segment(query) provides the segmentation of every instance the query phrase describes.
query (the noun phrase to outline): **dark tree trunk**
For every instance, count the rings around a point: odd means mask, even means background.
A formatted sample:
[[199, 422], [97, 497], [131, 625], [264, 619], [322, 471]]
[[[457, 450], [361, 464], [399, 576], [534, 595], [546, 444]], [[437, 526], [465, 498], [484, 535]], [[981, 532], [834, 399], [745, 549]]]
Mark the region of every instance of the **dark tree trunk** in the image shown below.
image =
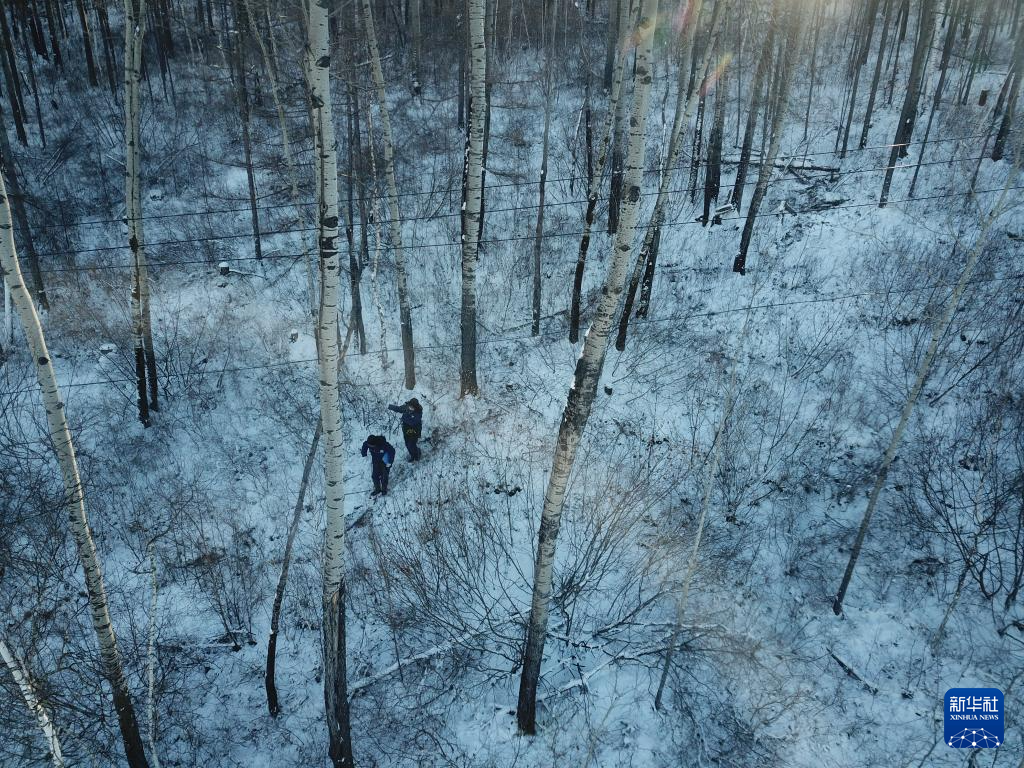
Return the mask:
[[603, 88], [606, 94], [611, 92], [614, 64], [615, 59], [618, 54], [616, 50], [618, 44], [621, 13], [620, 3], [629, 3], [629, 0], [609, 0], [609, 14], [607, 34], [607, 40], [603, 78]]
[[770, 22], [755, 71], [750, 94], [750, 102], [731, 201], [739, 214], [741, 208], [758, 116], [761, 110], [766, 79], [771, 61], [777, 24], [777, 18], [774, 11]]
[[863, 150], [867, 145], [873, 112], [885, 56], [885, 51], [889, 34], [892, 12], [895, 0], [886, 0], [882, 27], [880, 33], [879, 43], [876, 61], [869, 92], [869, 96], [858, 147]]
[[997, 162], [1004, 157], [1006, 141], [1011, 130], [1021, 87], [1021, 82], [1024, 77], [1024, 18], [1018, 24], [1017, 34], [1015, 42], [1012, 75], [1013, 80], [1010, 88], [1005, 111], [993, 147], [992, 159]]
[[21, 90], [12, 38], [6, 15], [0, 7], [0, 42], [3, 46], [3, 53], [0, 57], [8, 98], [11, 108], [17, 136], [20, 143], [27, 146], [28, 141], [24, 123], [25, 117], [25, 111], [23, 98]]
[[846, 118], [841, 148], [839, 155], [840, 159], [845, 158], [848, 148], [849, 136], [854, 116], [861, 74], [867, 60], [876, 21], [879, 0], [870, 0], [865, 12], [864, 30], [858, 38], [854, 51], [853, 70], [853, 81]]
[[809, 123], [811, 110], [816, 82], [817, 70], [817, 61], [822, 23], [823, 6], [820, 0], [816, 4], [813, 18], [814, 32], [809, 70], [809, 83], [803, 133], [803, 141], [807, 143], [809, 132]]
[[691, 149], [691, 157], [688, 184], [690, 202], [694, 203], [696, 199], [699, 172], [701, 163], [703, 144], [703, 132], [706, 103], [706, 91], [708, 82], [706, 79], [701, 82], [699, 98]]
[[[611, 235], [617, 232], [621, 200], [623, 169], [623, 146], [625, 139], [623, 123], [624, 119], [625, 101], [620, 94], [616, 102], [612, 126], [611, 170], [609, 188], [607, 231]], [[618, 0], [616, 4], [619, 11], [617, 29], [629, 24], [629, 0]]]
[[350, 59], [348, 71], [349, 79], [347, 85], [347, 125], [348, 129], [347, 154], [347, 169], [346, 234], [349, 250], [350, 289], [351, 299], [351, 324], [357, 341], [360, 354], [366, 354], [367, 344], [362, 308], [360, 284], [362, 273], [362, 261], [360, 257], [360, 250], [355, 243], [354, 232], [354, 197], [360, 193], [356, 190], [355, 179], [358, 172], [356, 164], [356, 150], [359, 145], [359, 127], [357, 110], [355, 106], [353, 73]]
[[103, 0], [96, 0], [95, 8], [100, 28], [105, 68], [110, 89], [115, 98], [118, 93], [116, 69], [116, 56], [112, 33], [107, 12]]
[[262, 251], [257, 192], [252, 157], [251, 128], [251, 109], [247, 83], [246, 34], [249, 27], [249, 22], [246, 16], [245, 4], [239, 0], [234, 0], [234, 10], [237, 34], [232, 58], [235, 72], [236, 92], [241, 123], [244, 160], [247, 177], [254, 248], [254, 255], [257, 261], [262, 261]]
[[36, 119], [41, 145], [45, 150], [46, 146], [46, 136], [40, 101], [39, 91], [35, 76], [34, 63], [34, 57], [28, 47], [28, 39], [26, 35], [25, 40], [25, 58], [29, 76], [29, 85], [32, 91], [34, 103]]
[[889, 57], [890, 75], [887, 87], [887, 94], [886, 103], [891, 107], [894, 96], [896, 79], [899, 72], [899, 67], [902, 45], [905, 40], [910, 10], [910, 0], [903, 0], [896, 21], [898, 33], [894, 38]]
[[84, 0], [75, 0], [76, 7], [81, 27], [83, 38], [83, 44], [88, 74], [89, 82], [92, 87], [98, 87], [98, 75], [94, 55], [92, 35], [84, 2]]
[[[538, 210], [536, 222], [533, 255], [532, 313], [531, 336], [539, 336], [540, 326], [542, 295], [542, 280], [541, 261], [547, 176], [548, 170], [549, 141], [552, 101], [552, 59], [554, 55], [554, 43], [557, 30], [558, 0], [552, 0], [551, 20], [549, 25], [545, 17], [542, 23], [542, 46], [546, 41], [544, 80], [545, 106], [542, 145], [542, 158], [539, 182]], [[545, 42], [543, 31], [548, 25], [551, 30]]]
[[725, 103], [727, 95], [727, 70], [725, 70], [716, 84], [715, 89], [715, 106], [713, 123], [708, 145], [708, 159], [705, 174], [704, 199], [702, 223], [706, 226], [712, 219], [712, 208], [717, 202], [720, 190], [722, 152], [723, 144]]
[[941, 102], [948, 71], [957, 25], [954, 17], [961, 6], [959, 0], [954, 0], [952, 4], [951, 15], [947, 20], [947, 30], [940, 63], [940, 73], [924, 135], [919, 148], [917, 162], [911, 183], [909, 193], [910, 198], [914, 197], [916, 185], [936, 112]]
[[[992, 17], [997, 0], [988, 0], [986, 4], [982, 22], [968, 69], [967, 75], [962, 86], [959, 97], [959, 103], [963, 105], [968, 102], [972, 88], [974, 78], [981, 64], [985, 49], [985, 44], [992, 27]], [[966, 18], [969, 19], [971, 13], [965, 13]], [[1018, 2], [1016, 6], [1019, 10], [1021, 3]]]
[[281, 613], [284, 599], [294, 542], [304, 506], [307, 487], [316, 456], [318, 446], [322, 432], [322, 423], [318, 420], [310, 448], [306, 457], [296, 502], [287, 534], [281, 569], [272, 608], [265, 677], [265, 687], [267, 695], [268, 708], [270, 715], [276, 717], [280, 711], [275, 675], [277, 643]]
[[798, 43], [800, 35], [801, 18], [798, 10], [791, 7], [787, 13], [786, 26], [786, 39], [780, 50], [781, 64], [777, 76], [777, 87], [774, 94], [772, 108], [773, 118], [769, 132], [770, 136], [768, 153], [759, 170], [758, 181], [754, 191], [741, 236], [740, 251], [733, 263], [733, 271], [744, 276], [746, 272], [746, 259], [756, 220], [772, 174], [778, 152], [790, 91], [793, 72], [798, 54]]
[[922, 0], [920, 23], [905, 97], [892, 147], [879, 201], [879, 207], [884, 207], [887, 202], [894, 171], [898, 159], [907, 155], [906, 147], [912, 137], [922, 85], [926, 60], [935, 25], [935, 0]]
[[60, 26], [58, 17], [54, 5], [54, 0], [46, 0], [45, 11], [50, 40], [50, 44], [54, 55], [54, 66], [58, 71], [63, 69], [63, 59], [60, 44], [58, 27]]

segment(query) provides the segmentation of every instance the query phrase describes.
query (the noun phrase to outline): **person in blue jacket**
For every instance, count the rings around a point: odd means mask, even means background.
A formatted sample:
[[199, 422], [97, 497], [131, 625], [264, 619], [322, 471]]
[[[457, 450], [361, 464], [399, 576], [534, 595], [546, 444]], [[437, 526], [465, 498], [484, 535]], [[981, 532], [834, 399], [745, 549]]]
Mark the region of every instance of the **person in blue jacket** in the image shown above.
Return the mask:
[[383, 435], [369, 435], [361, 447], [361, 455], [366, 458], [368, 451], [372, 460], [372, 477], [374, 489], [371, 496], [387, 495], [389, 472], [395, 458], [395, 449], [386, 439]]
[[421, 452], [417, 444], [422, 432], [422, 407], [417, 398], [412, 398], [403, 405], [396, 405], [392, 404], [388, 406], [390, 410], [401, 414], [402, 433], [411, 461], [417, 461], [421, 456]]

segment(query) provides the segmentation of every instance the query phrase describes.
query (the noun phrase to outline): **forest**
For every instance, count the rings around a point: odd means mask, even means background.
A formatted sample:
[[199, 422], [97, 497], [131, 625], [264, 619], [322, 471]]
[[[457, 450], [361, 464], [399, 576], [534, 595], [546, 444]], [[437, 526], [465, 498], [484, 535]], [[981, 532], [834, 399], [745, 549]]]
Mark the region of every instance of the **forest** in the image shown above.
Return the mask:
[[[473, 768], [1016, 768], [1024, 768], [1024, 148], [1024, 0], [0, 0], [0, 623], [0, 768], [215, 768], [413, 766]], [[985, 694], [992, 732], [950, 725], [964, 690]]]

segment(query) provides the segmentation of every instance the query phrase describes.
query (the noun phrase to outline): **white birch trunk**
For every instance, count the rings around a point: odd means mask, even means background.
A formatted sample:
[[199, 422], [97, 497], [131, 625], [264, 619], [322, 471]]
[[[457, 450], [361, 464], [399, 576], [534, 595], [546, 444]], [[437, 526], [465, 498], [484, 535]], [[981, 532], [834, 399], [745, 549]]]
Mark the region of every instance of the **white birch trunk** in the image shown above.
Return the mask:
[[110, 615], [100, 563], [87, 518], [82, 486], [68, 422], [38, 314], [22, 275], [14, 241], [10, 207], [5, 185], [0, 175], [0, 272], [10, 287], [12, 302], [26, 336], [35, 367], [50, 435], [62, 475], [71, 531], [83, 569], [93, 627], [97, 637], [103, 671], [113, 691], [113, 697], [129, 768], [148, 768], [135, 714], [131, 701], [120, 654]]
[[687, 12], [688, 24], [683, 46], [678, 59], [677, 94], [673, 124], [671, 128], [667, 154], [664, 158], [656, 201], [645, 232], [642, 246], [638, 255], [631, 275], [621, 316], [615, 347], [621, 351], [625, 346], [628, 324], [641, 277], [653, 252], [655, 242], [663, 225], [670, 184], [682, 149], [682, 127], [689, 124], [694, 109], [701, 98], [702, 85], [706, 80], [710, 63], [715, 47], [719, 14], [717, 5], [706, 38], [706, 44], [696, 70], [700, 85], [687, 96], [684, 79], [685, 63], [690, 60], [702, 6], [701, 0], [694, 0]]
[[[610, 66], [611, 78], [611, 87], [605, 119], [602, 129], [597, 159], [589, 183], [587, 209], [584, 218], [584, 226], [577, 257], [570, 306], [569, 341], [574, 344], [578, 342], [582, 295], [582, 285], [601, 184], [611, 142], [614, 120], [621, 94], [624, 69], [626, 41], [630, 26], [621, 18], [617, 25], [620, 31], [617, 47], [613, 49], [609, 45], [610, 51], [620, 51], [618, 55], [614, 56], [614, 66]], [[618, 4], [620, 16], [628, 13], [628, 2], [624, 1]]]
[[520, 730], [531, 735], [536, 730], [536, 700], [552, 590], [555, 549], [568, 482], [578, 448], [592, 408], [602, 371], [616, 311], [625, 285], [639, 210], [644, 167], [646, 121], [652, 80], [652, 49], [658, 11], [658, 0], [650, 0], [644, 6], [635, 38], [638, 42], [634, 79], [634, 92], [624, 173], [623, 204], [608, 274], [594, 320], [585, 337], [561, 421], [542, 512], [535, 565], [532, 601], [519, 695], [517, 717]]
[[18, 658], [13, 653], [4, 639], [0, 637], [0, 657], [8, 668], [23, 697], [28, 708], [33, 713], [46, 741], [50, 756], [56, 768], [64, 768], [64, 761], [57, 731], [45, 707], [37, 695], [29, 673]]
[[711, 459], [705, 469], [703, 492], [699, 517], [684, 575], [681, 592], [676, 596], [675, 617], [672, 635], [667, 649], [659, 684], [655, 697], [655, 708], [661, 711], [663, 694], [682, 627], [706, 522], [724, 440], [725, 431], [731, 416], [735, 395], [737, 375], [749, 330], [753, 304], [757, 293], [756, 287], [750, 300], [740, 333], [726, 391], [723, 400], [722, 412], [713, 440]]
[[476, 289], [476, 270], [479, 248], [483, 198], [482, 168], [486, 111], [486, 87], [485, 0], [469, 0], [468, 20], [469, 24], [470, 91], [469, 128], [467, 138], [464, 181], [465, 185], [462, 236], [461, 352], [460, 377], [460, 396], [477, 395], [479, 391], [477, 376]]
[[329, 755], [335, 768], [353, 766], [346, 674], [345, 605], [344, 450], [340, 393], [338, 389], [340, 265], [337, 241], [339, 233], [339, 196], [337, 180], [337, 156], [331, 97], [328, 0], [313, 0], [307, 4], [307, 39], [306, 64], [314, 123], [318, 193], [319, 251], [322, 286], [318, 329], [320, 409], [325, 459], [325, 505], [326, 527], [323, 567], [323, 642], [325, 707], [330, 738]]
[[380, 114], [380, 120], [384, 143], [384, 162], [388, 194], [387, 198], [392, 242], [394, 248], [396, 273], [405, 374], [405, 388], [412, 390], [415, 386], [415, 354], [410, 302], [408, 297], [407, 278], [403, 245], [401, 216], [398, 201], [393, 139], [387, 102], [386, 91], [370, 0], [362, 0], [362, 12], [370, 55], [371, 70]]
[[985, 220], [962, 273], [945, 307], [942, 315], [934, 325], [928, 347], [919, 365], [915, 381], [909, 393], [898, 422], [882, 459], [851, 553], [838, 593], [833, 602], [833, 611], [837, 616], [842, 614], [844, 599], [850, 583], [868, 530], [890, 468], [919, 397], [929, 374], [941, 340], [958, 305], [979, 259], [987, 244], [989, 234], [994, 223], [1005, 211], [1009, 190], [1016, 186], [1016, 180], [1019, 174], [1019, 157], [1004, 186], [999, 199]]

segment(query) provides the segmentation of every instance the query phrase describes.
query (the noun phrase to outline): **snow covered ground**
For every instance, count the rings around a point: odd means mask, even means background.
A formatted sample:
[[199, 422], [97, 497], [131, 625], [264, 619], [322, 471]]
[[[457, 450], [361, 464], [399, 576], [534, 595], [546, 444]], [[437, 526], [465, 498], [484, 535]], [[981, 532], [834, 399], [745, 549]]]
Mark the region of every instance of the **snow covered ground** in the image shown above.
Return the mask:
[[[926, 499], [939, 489], [961, 535], [976, 527], [974, 558], [984, 557], [995, 501], [1020, 514], [1021, 443], [1020, 288], [1021, 192], [1010, 191], [948, 333], [884, 492], [840, 618], [830, 610], [871, 485], [932, 329], [989, 212], [1012, 177], [1010, 163], [981, 159], [990, 115], [972, 103], [941, 110], [922, 162], [915, 201], [906, 199], [920, 144], [901, 163], [887, 208], [876, 203], [899, 104], [881, 106], [867, 148], [840, 161], [832, 154], [841, 91], [818, 83], [807, 142], [801, 136], [808, 73], [801, 71], [790, 107], [784, 158], [841, 170], [778, 170], [763, 207], [745, 278], [731, 272], [743, 218], [727, 212], [720, 226], [701, 227], [684, 171], [676, 172], [649, 317], [632, 323], [626, 350], [610, 352], [563, 520], [536, 738], [517, 735], [514, 713], [538, 519], [557, 428], [579, 347], [567, 342], [567, 310], [586, 192], [569, 155], [582, 95], [569, 73], [559, 76], [543, 258], [544, 308], [541, 335], [530, 337], [530, 267], [543, 106], [532, 55], [504, 61], [493, 94], [486, 223], [479, 278], [481, 397], [458, 400], [460, 131], [451, 94], [429, 87], [421, 103], [392, 88], [401, 192], [425, 192], [407, 201], [405, 231], [417, 346], [417, 396], [425, 406], [424, 462], [408, 464], [390, 402], [405, 400], [393, 265], [386, 247], [362, 275], [368, 353], [348, 355], [343, 371], [349, 519], [349, 668], [356, 756], [366, 766], [957, 766], [1017, 766], [1024, 758], [1021, 613], [1005, 589], [985, 598], [955, 542]], [[134, 417], [126, 263], [121, 250], [84, 251], [122, 241], [120, 225], [64, 226], [40, 238], [54, 305], [44, 321], [87, 480], [87, 500], [141, 712], [147, 712], [144, 652], [153, 563], [158, 585], [157, 743], [161, 766], [320, 766], [325, 754], [319, 623], [322, 478], [315, 471], [300, 529], [278, 646], [279, 718], [267, 715], [263, 678], [270, 609], [295, 494], [317, 418], [315, 356], [302, 255], [310, 232], [268, 235], [262, 264], [253, 259], [235, 125], [206, 119], [199, 87], [170, 102], [146, 101], [147, 214], [239, 209], [211, 216], [153, 219], [147, 234], [153, 266], [153, 313], [164, 400], [148, 431]], [[11, 568], [3, 584], [10, 637], [54, 694], [54, 716], [74, 765], [111, 765], [96, 745], [116, 745], [114, 722], [95, 719], [101, 698], [82, 594], [57, 575], [74, 572], [73, 550], [59, 535], [61, 512], [54, 506], [44, 524], [18, 527], [12, 549], [55, 568], [39, 593], [24, 568]], [[53, 192], [82, 222], [118, 216], [117, 135], [114, 103], [97, 98], [98, 109], [58, 127], [51, 144], [85, 133]], [[8, 507], [27, 511], [33, 494], [57, 499], [30, 362], [19, 349], [0, 366], [6, 466], [27, 473]], [[1007, 741], [1000, 750], [955, 751], [942, 744], [942, 695], [948, 687], [997, 686], [1007, 695]], [[715, 431], [731, 400], [703, 538], [662, 711], [653, 702], [703, 501]], [[399, 451], [388, 498], [369, 501], [369, 465], [357, 452], [367, 433], [386, 433]], [[298, 229], [280, 167], [260, 172], [266, 231]], [[13, 768], [46, 763], [19, 701], [4, 716], [14, 738], [0, 760]], [[661, 76], [648, 154], [644, 212], [651, 206], [675, 78]], [[609, 249], [601, 207], [585, 283], [585, 321], [600, 289]], [[988, 585], [1012, 583], [1024, 553], [1013, 541], [986, 559]], [[270, 111], [257, 129], [258, 158], [280, 153]], [[30, 188], [47, 183], [43, 154], [22, 160]], [[301, 88], [286, 94], [301, 126]], [[978, 87], [998, 87], [999, 73], [988, 72]], [[977, 168], [976, 197], [964, 195]]]

